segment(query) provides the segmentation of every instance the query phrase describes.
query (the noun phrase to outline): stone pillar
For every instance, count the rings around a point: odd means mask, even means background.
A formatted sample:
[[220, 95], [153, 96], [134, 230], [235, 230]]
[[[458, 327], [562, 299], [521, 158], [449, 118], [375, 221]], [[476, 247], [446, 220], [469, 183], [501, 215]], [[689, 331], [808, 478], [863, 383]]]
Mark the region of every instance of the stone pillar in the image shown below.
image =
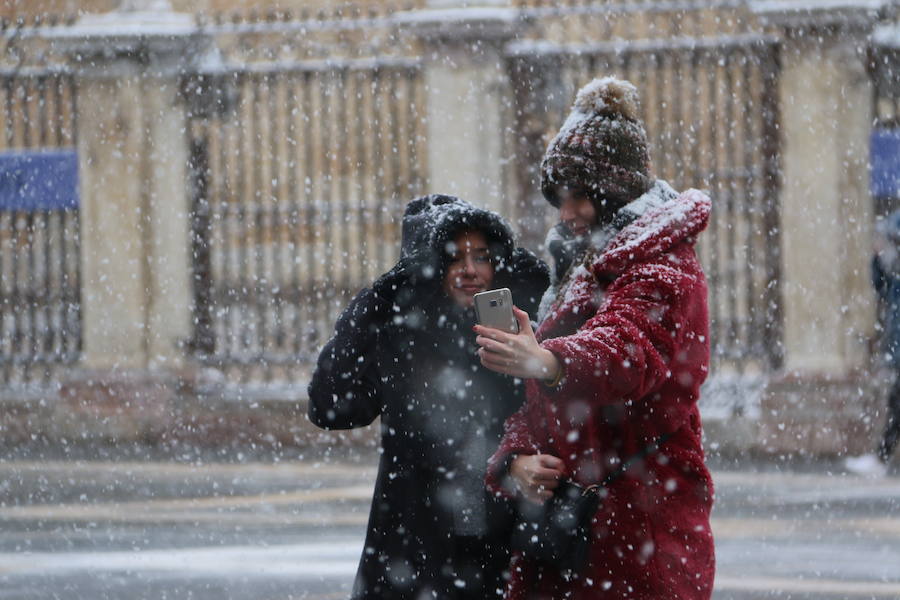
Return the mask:
[[489, 6], [461, 8], [458, 1], [436, 0], [428, 5], [434, 8], [406, 13], [398, 17], [425, 41], [427, 62], [425, 67], [428, 158], [428, 173], [427, 188], [430, 192], [453, 194], [480, 206], [500, 211], [505, 191], [502, 182], [502, 119], [508, 79], [502, 55], [502, 47], [513, 36], [518, 19], [517, 12], [511, 8], [505, 8], [506, 2], [495, 2]]
[[154, 439], [180, 420], [178, 394], [182, 380], [183, 344], [191, 333], [191, 307], [187, 129], [186, 110], [180, 98], [181, 79], [190, 59], [202, 56], [205, 48], [191, 15], [172, 13], [167, 0], [123, 0], [120, 10], [109, 13], [86, 15], [73, 25], [50, 31], [47, 36], [68, 59], [77, 76], [79, 182], [80, 186], [83, 335], [83, 363], [60, 382], [59, 401], [52, 405], [51, 427], [40, 435], [78, 440], [107, 439], [121, 441]]
[[866, 342], [872, 330], [874, 307], [870, 276], [872, 209], [868, 188], [868, 148], [871, 125], [871, 87], [861, 59], [853, 45], [844, 38], [830, 37], [822, 44], [804, 38], [790, 42], [785, 50], [781, 83], [783, 138], [783, 180], [782, 211], [785, 336], [785, 365], [788, 370], [838, 372], [866, 365], [868, 352]]
[[874, 324], [874, 298], [869, 275], [873, 213], [868, 186], [868, 150], [872, 116], [872, 88], [866, 69], [865, 41], [879, 13], [869, 8], [815, 9], [791, 7], [791, 2], [769, 3], [763, 19], [784, 29], [780, 91], [783, 181], [781, 225], [783, 246], [784, 350], [786, 371], [840, 373], [868, 365], [868, 341]]
[[178, 344], [190, 334], [189, 223], [188, 219], [186, 115], [179, 98], [180, 78], [187, 57], [198, 55], [200, 44], [192, 16], [164, 11], [165, 3], [157, 0], [151, 13], [125, 8], [106, 14], [84, 16], [77, 24], [50, 33], [51, 40], [68, 55], [78, 77], [78, 147], [81, 207], [81, 229], [84, 367], [90, 369], [141, 369], [159, 366], [179, 366], [181, 351]]
[[863, 449], [867, 441], [852, 424], [862, 422], [863, 402], [872, 396], [867, 370], [870, 364], [869, 342], [874, 328], [875, 300], [870, 281], [873, 211], [869, 190], [868, 154], [872, 117], [872, 87], [866, 71], [865, 41], [879, 13], [868, 8], [813, 9], [788, 2], [769, 2], [762, 18], [783, 31], [782, 67], [780, 85], [782, 188], [781, 209], [784, 375], [771, 383], [763, 401], [763, 439], [769, 450], [839, 453]]

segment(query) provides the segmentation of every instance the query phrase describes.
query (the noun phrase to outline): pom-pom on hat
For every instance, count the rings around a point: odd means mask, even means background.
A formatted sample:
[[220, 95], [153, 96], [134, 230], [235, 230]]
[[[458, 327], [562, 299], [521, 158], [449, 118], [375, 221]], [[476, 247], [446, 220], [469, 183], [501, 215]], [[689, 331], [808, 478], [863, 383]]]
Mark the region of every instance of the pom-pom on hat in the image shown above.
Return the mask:
[[[541, 164], [541, 187], [543, 195], [555, 207], [559, 206], [558, 190], [563, 187], [584, 192], [591, 198], [600, 214], [624, 205], [647, 192], [653, 185], [646, 132], [639, 116], [640, 104], [638, 90], [630, 82], [610, 77], [592, 80], [578, 92], [571, 113], [557, 135], [549, 145]], [[609, 203], [601, 211], [604, 202]]]

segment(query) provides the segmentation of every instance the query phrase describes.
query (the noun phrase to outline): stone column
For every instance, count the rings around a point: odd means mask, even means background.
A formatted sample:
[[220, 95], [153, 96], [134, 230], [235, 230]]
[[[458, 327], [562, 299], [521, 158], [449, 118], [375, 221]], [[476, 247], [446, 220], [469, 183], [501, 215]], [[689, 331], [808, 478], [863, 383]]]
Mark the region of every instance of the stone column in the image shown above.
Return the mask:
[[782, 287], [784, 323], [784, 375], [770, 384], [762, 409], [768, 449], [840, 453], [849, 450], [860, 450], [865, 443], [852, 423], [860, 424], [864, 400], [872, 395], [865, 384], [870, 360], [869, 342], [874, 328], [875, 304], [870, 278], [873, 209], [868, 187], [868, 150], [871, 127], [872, 88], [865, 67], [866, 38], [879, 12], [868, 8], [813, 9], [788, 2], [769, 2], [761, 17], [784, 32], [780, 86], [782, 187], [781, 205]]
[[55, 44], [68, 55], [78, 75], [78, 145], [81, 211], [81, 243], [83, 278], [83, 366], [92, 369], [123, 369], [178, 365], [181, 353], [178, 343], [190, 334], [189, 228], [188, 224], [186, 115], [179, 97], [180, 77], [188, 57], [197, 55], [200, 44], [191, 15], [167, 12], [158, 0], [151, 13], [124, 8], [108, 14], [87, 15], [73, 26], [50, 33]]
[[98, 437], [117, 440], [149, 439], [169, 427], [176, 416], [179, 369], [183, 361], [182, 343], [191, 332], [191, 307], [187, 128], [186, 111], [180, 97], [181, 78], [191, 59], [201, 56], [205, 47], [191, 15], [172, 13], [166, 0], [145, 3], [125, 0], [118, 11], [84, 16], [72, 26], [50, 31], [48, 37], [68, 58], [77, 78], [79, 180], [80, 184], [83, 338], [83, 363], [61, 382], [60, 401], [54, 405], [53, 429], [42, 434], [79, 439]]
[[462, 8], [459, 1], [437, 0], [428, 4], [432, 8], [401, 14], [399, 19], [425, 41], [427, 62], [425, 66], [428, 158], [428, 174], [427, 189], [432, 192], [457, 195], [475, 204], [496, 210], [501, 210], [504, 191], [502, 181], [502, 116], [508, 81], [501, 48], [513, 36], [518, 18], [515, 9], [503, 7], [507, 2], [496, 2], [487, 6]]

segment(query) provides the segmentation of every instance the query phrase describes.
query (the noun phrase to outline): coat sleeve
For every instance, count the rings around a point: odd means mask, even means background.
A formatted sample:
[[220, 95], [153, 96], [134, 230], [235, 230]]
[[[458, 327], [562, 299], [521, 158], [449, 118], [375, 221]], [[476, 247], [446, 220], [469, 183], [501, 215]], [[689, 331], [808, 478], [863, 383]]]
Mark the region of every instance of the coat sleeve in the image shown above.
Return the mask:
[[643, 265], [619, 277], [610, 287], [598, 311], [575, 334], [543, 341], [541, 345], [555, 354], [564, 363], [565, 377], [559, 387], [544, 392], [552, 396], [581, 399], [600, 404], [613, 404], [639, 398], [651, 393], [670, 376], [669, 365], [681, 346], [686, 335], [699, 335], [689, 331], [684, 303], [696, 299], [692, 292], [704, 284], [699, 267], [693, 271], [676, 267], [667, 260]]
[[498, 448], [488, 461], [485, 482], [487, 488], [493, 495], [510, 497], [514, 495], [514, 488], [508, 480], [509, 463], [516, 455], [531, 455], [540, 453], [541, 449], [536, 440], [533, 422], [528, 413], [535, 407], [526, 402], [520, 409], [507, 418], [504, 424], [504, 434]]
[[389, 312], [390, 305], [385, 306], [376, 293], [367, 288], [361, 291], [341, 314], [335, 326], [334, 334], [321, 351], [308, 390], [309, 401], [308, 414], [311, 422], [324, 429], [346, 429], [367, 426], [381, 413], [378, 382], [374, 370], [374, 358], [379, 326]]

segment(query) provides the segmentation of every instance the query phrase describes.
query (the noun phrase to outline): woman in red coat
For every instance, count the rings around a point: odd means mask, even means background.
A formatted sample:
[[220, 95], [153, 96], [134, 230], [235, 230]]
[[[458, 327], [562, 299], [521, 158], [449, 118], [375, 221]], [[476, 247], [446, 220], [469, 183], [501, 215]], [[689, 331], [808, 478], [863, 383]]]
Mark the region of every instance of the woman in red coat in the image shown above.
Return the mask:
[[637, 92], [630, 83], [608, 78], [591, 82], [579, 92], [571, 115], [548, 149], [542, 164], [542, 192], [560, 212], [560, 222], [548, 236], [548, 246], [556, 261], [554, 281], [543, 300], [539, 326], [534, 333], [525, 313], [517, 312], [521, 333], [514, 335], [478, 326], [476, 330], [482, 364], [492, 370], [527, 379], [527, 403], [507, 421], [502, 443], [489, 462], [487, 485], [494, 493], [518, 495], [523, 501], [540, 502], [550, 496], [560, 480], [567, 477], [585, 486], [596, 483], [664, 435], [660, 449], [634, 465], [612, 483], [592, 523], [593, 538], [587, 566], [578, 573], [564, 575], [515, 555], [507, 595], [511, 599], [706, 599], [711, 596], [714, 574], [714, 549], [709, 520], [714, 490], [701, 445], [701, 423], [697, 404], [700, 386], [707, 376], [709, 357], [707, 286], [693, 243], [706, 226], [711, 206], [708, 197], [694, 189], [678, 195], [664, 182], [650, 177], [646, 135], [638, 115]]

